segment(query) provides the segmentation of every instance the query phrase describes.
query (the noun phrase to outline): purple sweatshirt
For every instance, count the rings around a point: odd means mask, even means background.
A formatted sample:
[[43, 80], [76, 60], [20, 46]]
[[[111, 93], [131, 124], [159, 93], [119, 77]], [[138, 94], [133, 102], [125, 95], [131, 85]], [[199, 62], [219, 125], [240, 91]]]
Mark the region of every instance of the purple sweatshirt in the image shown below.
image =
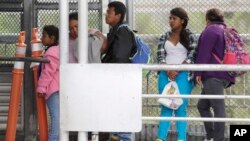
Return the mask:
[[[215, 24], [220, 24], [218, 23], [212, 23], [207, 26], [201, 34], [198, 43], [198, 49], [196, 61], [196, 64], [220, 64], [215, 58], [212, 54], [212, 53], [216, 54], [222, 61], [222, 59], [224, 55], [225, 42], [224, 39], [224, 32], [222, 28]], [[227, 72], [223, 71], [222, 72], [216, 71], [205, 71], [201, 72], [197, 72], [196, 71], [195, 76], [201, 76], [202, 80], [204, 80], [209, 77], [213, 77], [227, 80], [234, 84], [235, 82], [235, 77], [230, 76]]]

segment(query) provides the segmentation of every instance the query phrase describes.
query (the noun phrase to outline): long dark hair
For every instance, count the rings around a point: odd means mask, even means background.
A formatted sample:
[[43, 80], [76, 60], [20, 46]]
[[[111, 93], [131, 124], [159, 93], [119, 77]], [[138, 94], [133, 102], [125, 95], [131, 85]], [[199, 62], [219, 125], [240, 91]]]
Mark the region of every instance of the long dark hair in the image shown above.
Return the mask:
[[173, 9], [170, 12], [170, 14], [175, 16], [179, 17], [179, 18], [184, 20], [183, 27], [180, 34], [180, 43], [184, 45], [184, 47], [188, 49], [189, 45], [189, 34], [186, 29], [186, 27], [188, 24], [188, 20], [189, 20], [187, 12], [182, 8], [181, 7], [177, 7]]

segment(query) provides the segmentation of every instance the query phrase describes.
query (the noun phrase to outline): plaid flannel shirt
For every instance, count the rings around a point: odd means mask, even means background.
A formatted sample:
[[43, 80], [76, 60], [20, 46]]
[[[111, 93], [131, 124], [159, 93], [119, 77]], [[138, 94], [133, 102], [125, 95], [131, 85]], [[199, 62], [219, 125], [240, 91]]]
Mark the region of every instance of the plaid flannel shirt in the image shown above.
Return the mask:
[[[188, 29], [186, 29], [189, 35], [189, 46], [185, 48], [188, 50], [187, 57], [185, 60], [188, 64], [192, 64], [194, 63], [197, 51], [197, 49], [198, 37]], [[164, 46], [165, 46], [165, 42], [170, 38], [171, 31], [167, 32], [163, 35], [161, 36], [158, 44], [157, 55], [157, 60], [158, 64], [166, 64], [166, 59], [167, 53]], [[188, 80], [194, 79], [193, 78], [193, 73], [190, 72], [189, 75]]]

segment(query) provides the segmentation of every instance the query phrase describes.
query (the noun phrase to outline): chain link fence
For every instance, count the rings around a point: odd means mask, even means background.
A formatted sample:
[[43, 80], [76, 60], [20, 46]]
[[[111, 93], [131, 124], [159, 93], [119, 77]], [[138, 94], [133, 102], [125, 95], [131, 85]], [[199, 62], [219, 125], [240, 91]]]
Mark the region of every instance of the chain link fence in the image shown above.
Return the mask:
[[[199, 35], [206, 26], [205, 15], [206, 11], [211, 8], [218, 8], [224, 11], [225, 15], [225, 22], [230, 26], [236, 27], [243, 39], [246, 44], [247, 49], [250, 50], [250, 24], [249, 26], [250, 18], [250, 12], [249, 7], [250, 1], [246, 0], [209, 0], [205, 1], [195, 0], [190, 1], [190, 0], [173, 1], [169, 0], [133, 0], [133, 20], [134, 29], [137, 30], [139, 35], [143, 37], [145, 41], [149, 44], [152, 50], [154, 58], [154, 62], [156, 63], [156, 58], [157, 44], [160, 36], [170, 29], [168, 22], [169, 18], [169, 14], [170, 10], [176, 7], [181, 7], [185, 9], [188, 13], [189, 19], [188, 28], [199, 36]], [[250, 118], [249, 109], [249, 100], [226, 99], [226, 109], [228, 118]], [[250, 75], [248, 72], [247, 74], [237, 78], [236, 85], [229, 88], [224, 92], [228, 95], [249, 95], [250, 88], [249, 87]], [[143, 84], [143, 93], [154, 94], [158, 94], [157, 83], [157, 78], [158, 80], [157, 72], [153, 71], [145, 71], [144, 75]], [[160, 109], [156, 99], [143, 99], [143, 116], [160, 116]], [[204, 130], [202, 126], [204, 124], [202, 122], [198, 122], [188, 121], [190, 134], [194, 134], [204, 136]], [[189, 103], [188, 110], [189, 117], [200, 117], [199, 113], [196, 106], [198, 99], [189, 99]], [[201, 90], [200, 86], [195, 86], [191, 94], [200, 94]], [[158, 124], [158, 121], [153, 122], [151, 121], [145, 121], [145, 123]], [[229, 129], [227, 125], [227, 130], [226, 135], [228, 138]], [[175, 126], [171, 127], [172, 131], [175, 131]], [[239, 122], [235, 124], [245, 124], [243, 123]], [[228, 125], [232, 123], [227, 123]]]
[[[179, 7], [183, 7], [188, 12], [189, 20], [188, 28], [198, 35], [201, 33], [205, 26], [205, 12], [211, 8], [219, 8], [225, 11], [225, 21], [228, 25], [236, 27], [241, 34], [247, 46], [248, 50], [250, 50], [250, 34], [249, 36], [250, 28], [250, 0], [208, 0], [204, 1], [196, 0], [147, 0], [133, 0], [133, 28], [138, 31], [138, 35], [144, 38], [145, 40], [150, 46], [153, 52], [154, 62], [156, 62], [156, 56], [157, 44], [160, 36], [171, 28], [168, 26], [169, 12], [172, 8]], [[34, 0], [34, 18], [29, 21], [23, 21], [23, 1], [19, 0], [2, 0], [0, 7], [0, 55], [10, 57], [14, 56], [15, 52], [15, 45], [18, 33], [22, 30], [23, 24], [26, 22], [32, 22], [39, 29], [40, 37], [43, 26], [51, 24], [59, 26], [59, 0]], [[246, 118], [250, 117], [249, 100], [226, 100], [226, 105], [227, 117], [232, 118], [240, 117], [241, 118]], [[88, 0], [89, 4], [89, 17], [88, 21], [89, 27], [102, 30], [103, 24], [102, 20], [103, 16], [102, 11], [102, 4], [104, 0]], [[227, 95], [249, 95], [250, 87], [250, 75], [248, 72], [247, 74], [237, 78], [236, 84], [225, 91]], [[158, 94], [157, 85], [157, 78], [158, 80], [157, 72], [153, 71], [143, 70], [143, 93], [154, 94]], [[143, 116], [159, 116], [160, 109], [156, 99], [143, 99]], [[197, 99], [190, 99], [188, 109], [189, 117], [200, 117], [196, 107]], [[190, 121], [188, 125], [198, 127], [194, 129], [190, 129], [190, 132], [204, 134], [203, 129], [198, 129], [203, 122], [194, 122]], [[69, 0], [69, 4], [70, 12], [77, 11], [78, 9], [78, 0]], [[197, 85], [193, 90], [192, 94], [200, 94], [200, 89]], [[148, 124], [157, 124], [158, 122], [145, 121]], [[0, 66], [2, 64], [14, 63], [12, 62], [0, 62]]]
[[[5, 57], [9, 56], [13, 56], [15, 52], [15, 43], [17, 39], [17, 36], [20, 30], [21, 30], [21, 26], [22, 20], [21, 22], [22, 17], [22, 13], [21, 2], [19, 1], [1, 1], [0, 11], [0, 55]], [[1, 65], [3, 63], [1, 62], [0, 62]], [[11, 63], [9, 62], [4, 62], [7, 63]]]
[[[6, 0], [1, 1], [0, 12], [0, 55], [7, 57], [14, 57], [15, 53], [15, 45], [17, 41], [17, 37], [19, 33], [23, 28], [23, 24], [28, 22], [33, 23], [34, 27], [38, 27], [39, 33], [40, 38], [42, 34], [42, 28], [46, 25], [51, 25], [59, 26], [59, 0], [33, 0], [33, 11], [31, 11], [34, 15], [34, 19], [30, 19], [30, 21], [23, 21], [24, 7], [24, 2], [20, 0], [12, 0], [8, 1]], [[89, 0], [89, 17], [88, 21], [89, 23], [89, 27], [93, 28], [102, 29], [102, 6], [100, 0]], [[69, 0], [69, 12], [74, 12], [78, 10], [78, 0]], [[2, 61], [1, 60], [0, 64], [8, 64], [14, 62]]]

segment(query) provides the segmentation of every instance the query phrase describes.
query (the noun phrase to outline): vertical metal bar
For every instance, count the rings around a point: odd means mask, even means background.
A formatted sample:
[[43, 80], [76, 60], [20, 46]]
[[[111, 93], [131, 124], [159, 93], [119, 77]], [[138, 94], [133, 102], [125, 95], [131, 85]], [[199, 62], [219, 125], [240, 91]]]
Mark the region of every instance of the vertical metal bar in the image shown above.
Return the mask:
[[92, 132], [92, 141], [99, 141], [99, 133], [97, 132]]
[[130, 26], [130, 27], [134, 28], [133, 13], [133, 5], [134, 1], [132, 0], [126, 0], [127, 14], [127, 21]]
[[[68, 46], [69, 42], [69, 33], [68, 35], [69, 28], [68, 30], [69, 25], [68, 21], [69, 7], [68, 0], [60, 0], [59, 3], [60, 22], [60, 33], [59, 37], [60, 47], [60, 64], [67, 64], [69, 61], [69, 50]], [[65, 131], [60, 126], [60, 141], [69, 141], [69, 132]], [[61, 102], [60, 103], [61, 105]], [[61, 109], [60, 110], [61, 112]]]
[[[36, 105], [34, 101], [35, 97], [33, 83], [33, 78], [31, 74], [33, 73], [31, 68], [30, 70], [30, 63], [25, 63], [24, 70], [24, 77], [23, 84], [24, 82], [23, 89], [24, 105], [24, 111], [25, 109], [23, 122], [25, 123], [24, 126], [24, 140], [36, 140], [37, 136], [37, 126]], [[34, 25], [34, 18], [35, 20], [34, 14], [34, 10], [35, 0], [24, 0], [23, 3], [23, 17], [21, 30], [25, 31], [26, 33], [26, 37], [25, 41], [27, 45], [26, 52], [26, 57], [30, 57], [31, 55], [31, 46], [29, 42], [31, 41], [31, 30]]]
[[102, 0], [102, 7], [101, 5], [102, 11], [101, 10], [102, 13], [100, 14], [104, 15], [102, 17], [102, 23], [101, 21], [102, 25], [102, 32], [104, 33], [108, 33], [109, 29], [109, 25], [107, 24], [106, 23], [105, 16], [106, 18], [106, 12], [107, 6], [109, 2], [109, 0]]
[[68, 46], [69, 42], [69, 32], [68, 34], [69, 28], [68, 17], [69, 11], [69, 7], [68, 0], [61, 0], [60, 2], [59, 0], [59, 5], [60, 21], [60, 36], [59, 34], [60, 42], [60, 62], [61, 64], [65, 64], [69, 62], [69, 50]]
[[88, 133], [86, 132], [78, 132], [78, 141], [88, 141]]
[[[100, 9], [98, 10], [99, 16], [99, 23], [103, 23], [102, 22], [104, 16], [103, 15], [103, 7], [102, 6], [103, 2], [101, 1], [100, 0], [98, 4], [100, 5]], [[103, 31], [102, 24], [99, 24], [98, 26], [100, 31]]]
[[[83, 64], [87, 64], [88, 62], [88, 1], [84, 1], [80, 0], [78, 2], [78, 10], [79, 14], [78, 19], [78, 36], [79, 46], [78, 44], [79, 52], [79, 63]], [[88, 136], [87, 132], [78, 132], [78, 141], [86, 141], [88, 140]]]
[[59, 139], [61, 141], [69, 141], [69, 132], [67, 131], [62, 131], [60, 128], [60, 132]]
[[87, 64], [88, 62], [88, 1], [79, 0], [78, 3], [78, 9], [79, 13], [78, 20], [78, 30], [79, 32], [78, 37], [79, 47], [78, 45], [79, 53], [79, 63]]

